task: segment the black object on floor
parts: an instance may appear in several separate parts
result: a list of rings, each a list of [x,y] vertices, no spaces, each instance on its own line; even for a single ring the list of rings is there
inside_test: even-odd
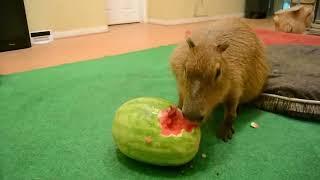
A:
[[[5,1],[0,1],[0,52],[2,51],[6,51],[19,49],[31,47],[31,45],[28,27],[25,10],[24,4],[24,0],[3,0]]]
[[[273,14],[273,6],[274,0],[246,0],[245,5],[245,18],[256,19],[261,19],[265,18],[270,15]]]

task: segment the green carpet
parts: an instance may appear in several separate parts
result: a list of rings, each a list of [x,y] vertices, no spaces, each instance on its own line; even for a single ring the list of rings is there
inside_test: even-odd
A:
[[[166,46],[117,56],[107,57],[100,59],[10,75],[0,77],[0,179],[11,180],[24,180],[51,179],[60,180],[83,179],[87,180],[106,179],[156,179],[255,179],[264,180],[279,179],[309,179],[320,180],[320,125],[316,123],[287,118],[283,116],[260,111],[251,107],[244,107],[236,123],[236,133],[232,141],[225,143],[215,138],[214,130],[218,121],[212,121],[201,129],[203,135],[200,150],[194,160],[188,164],[180,167],[170,168],[151,166],[127,158],[116,150],[111,134],[111,126],[114,112],[121,104],[130,99],[141,96],[159,96],[175,102],[177,98],[174,80],[168,68],[168,58],[174,46]],[[257,129],[250,128],[250,121],[256,121],[261,127]],[[222,118],[223,112],[218,109],[214,119],[218,120]],[[201,153],[205,153],[208,158],[201,158]]]

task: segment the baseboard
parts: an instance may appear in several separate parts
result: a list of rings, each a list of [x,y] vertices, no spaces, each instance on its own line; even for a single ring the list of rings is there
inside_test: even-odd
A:
[[[91,34],[98,33],[107,32],[108,30],[108,25],[104,25],[106,26],[101,26],[89,28],[84,28],[71,30],[65,31],[57,31],[53,32],[54,38],[62,38],[78,36]]]
[[[208,17],[198,17],[182,19],[168,20],[162,19],[150,18],[148,19],[148,23],[154,24],[165,25],[173,25],[184,24],[200,22],[207,21],[222,19],[226,18],[237,17],[243,17],[244,15],[244,13],[236,13],[232,14],[220,15]]]

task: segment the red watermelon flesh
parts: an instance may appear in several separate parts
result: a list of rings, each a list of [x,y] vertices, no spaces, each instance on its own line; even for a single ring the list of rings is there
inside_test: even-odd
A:
[[[193,129],[198,127],[198,125],[196,123],[192,122],[183,116],[182,112],[179,108],[171,106],[170,107],[161,111],[160,112],[158,116],[160,122],[161,128],[161,134],[165,136],[175,135],[176,136],[182,133],[183,129],[184,130],[188,132],[192,132]]]

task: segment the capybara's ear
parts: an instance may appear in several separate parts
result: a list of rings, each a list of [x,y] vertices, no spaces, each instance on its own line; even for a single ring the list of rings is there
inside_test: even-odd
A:
[[[195,47],[195,44],[192,40],[190,36],[191,36],[191,31],[189,30],[188,29],[185,33],[185,37],[186,41],[188,44],[189,48],[191,48],[191,49]]]
[[[223,44],[218,44],[217,47],[217,51],[221,53],[225,51],[229,46],[229,44],[225,43],[221,43]]]
[[[222,72],[220,63],[219,62],[215,64],[215,75],[214,79],[216,80],[220,77],[221,73]]]
[[[191,49],[195,47],[195,45],[191,38],[190,37],[186,39],[187,42],[189,46],[190,49],[191,47]]]

